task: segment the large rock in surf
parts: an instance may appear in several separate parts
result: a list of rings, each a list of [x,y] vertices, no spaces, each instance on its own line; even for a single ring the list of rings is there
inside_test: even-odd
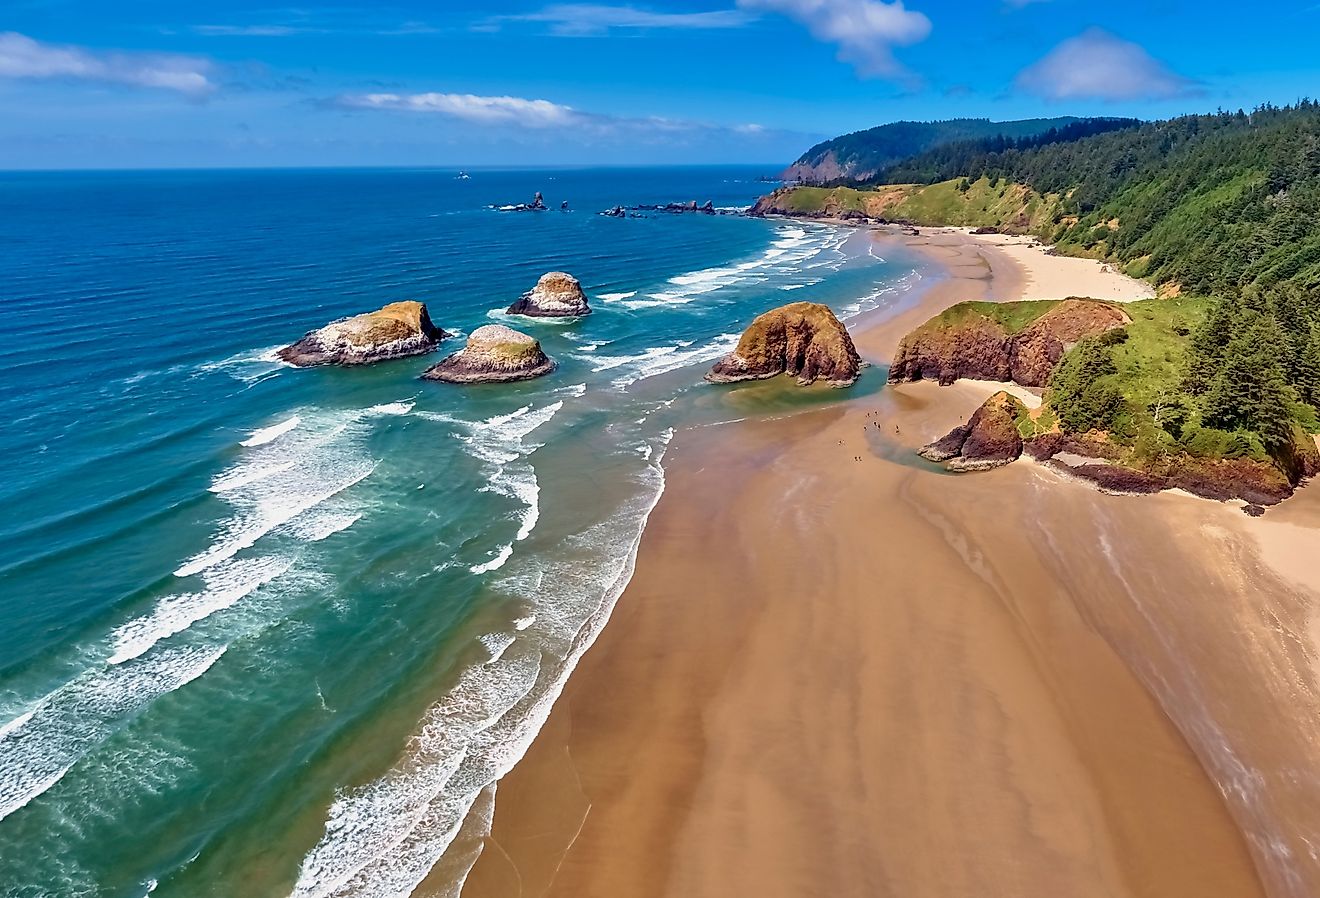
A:
[[[919,453],[922,457],[939,462],[949,461],[949,470],[970,471],[985,470],[1008,464],[1022,455],[1024,443],[1016,421],[1028,412],[1022,402],[1006,392],[1000,391],[988,399],[973,415],[966,425],[956,428],[943,438],[923,448]]]
[[[423,373],[422,378],[458,384],[491,383],[505,383],[530,379],[549,374],[555,370],[557,364],[547,356],[536,339],[502,325],[486,325],[475,330],[469,337],[464,349],[447,357]]]
[[[1031,387],[1044,387],[1062,356],[1079,341],[1131,323],[1127,313],[1115,305],[1095,300],[1074,298],[1060,301],[1009,303],[959,303],[904,337],[888,374],[892,383],[932,378],[947,386],[960,378],[1008,381]]]
[[[800,386],[823,380],[836,387],[848,387],[857,381],[863,364],[845,327],[828,307],[810,302],[797,302],[772,310],[757,317],[743,334],[736,349],[715,364],[705,379],[713,384],[770,378],[783,374],[795,377]]]
[[[533,317],[577,317],[591,313],[587,298],[578,280],[569,274],[561,272],[551,272],[542,276],[535,287],[526,293],[506,311],[511,314]]]
[[[343,319],[309,332],[297,342],[278,351],[278,358],[297,366],[338,365],[359,365],[431,352],[449,335],[432,323],[424,303],[412,301],[390,303],[379,310]]]

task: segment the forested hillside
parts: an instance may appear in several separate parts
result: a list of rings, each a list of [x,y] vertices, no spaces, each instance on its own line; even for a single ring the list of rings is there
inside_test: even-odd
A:
[[[889,167],[874,180],[879,183],[932,183],[957,178],[1003,180],[1027,185],[1039,193],[1062,195],[1064,215],[1047,238],[1061,247],[1120,261],[1134,274],[1196,292],[1291,284],[1310,289],[1320,285],[1320,104],[1307,101],[1292,107],[1185,117],[1073,140],[1034,146],[1032,142],[974,141],[940,147]]]
[[[1080,121],[1073,117],[995,122],[986,119],[957,119],[934,122],[901,121],[837,137],[814,146],[801,156],[783,175],[784,180],[815,184],[855,181],[873,177],[886,167],[943,144],[1000,136],[1010,139],[1029,137],[1066,127]]]

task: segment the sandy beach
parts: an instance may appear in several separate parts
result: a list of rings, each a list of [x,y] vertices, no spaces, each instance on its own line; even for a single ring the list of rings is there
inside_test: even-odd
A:
[[[895,387],[830,408],[786,418],[680,432],[666,456],[667,487],[643,537],[635,574],[601,637],[579,666],[526,759],[498,785],[493,828],[462,891],[469,898],[525,896],[759,896],[1099,898],[1288,898],[1320,895],[1320,683],[1315,616],[1320,577],[1305,551],[1320,535],[1320,498],[1309,490],[1257,521],[1226,505],[1170,494],[1140,498],[1109,496],[1026,461],[984,474],[951,476],[917,459],[913,451],[969,415],[993,386],[923,382]],[[939,229],[910,241],[948,269],[949,278],[854,330],[862,356],[883,365],[906,331],[955,302],[1077,295],[1124,301],[1147,295],[1143,285],[1087,261],[1047,256],[1039,248]]]

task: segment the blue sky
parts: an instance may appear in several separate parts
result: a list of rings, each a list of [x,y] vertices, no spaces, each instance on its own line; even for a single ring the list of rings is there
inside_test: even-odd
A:
[[[0,168],[354,165],[512,166],[747,162],[777,167],[824,137],[899,119],[1107,114],[1151,117],[1320,95],[1320,5],[1313,0],[1243,5],[1225,0],[892,0],[691,0],[614,3],[479,2],[317,3],[285,7],[277,0],[107,3],[70,0],[6,0],[0,12]]]

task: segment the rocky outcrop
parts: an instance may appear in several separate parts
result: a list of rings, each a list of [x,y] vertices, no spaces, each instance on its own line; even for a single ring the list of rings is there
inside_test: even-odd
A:
[[[1299,432],[1291,445],[1283,450],[1284,459],[1277,463],[1251,458],[1203,458],[1184,453],[1174,453],[1135,468],[1121,449],[1100,436],[1051,433],[1027,442],[1025,452],[1054,469],[1090,481],[1102,489],[1120,493],[1151,493],[1169,489],[1181,489],[1203,498],[1218,500],[1243,500],[1254,506],[1272,506],[1290,497],[1302,480],[1320,473],[1320,454],[1310,436]]]
[[[557,368],[555,362],[545,355],[538,340],[502,325],[486,325],[475,330],[469,337],[464,349],[447,357],[423,373],[422,378],[444,382],[463,384],[486,383],[505,383],[531,379],[549,374]]]
[[[433,324],[424,303],[408,301],[388,304],[379,310],[336,321],[322,328],[310,332],[297,342],[278,351],[278,358],[297,366],[304,367],[323,365],[359,365],[431,352],[449,335]]]
[[[836,387],[847,387],[855,383],[864,365],[845,327],[828,307],[810,302],[797,302],[772,310],[757,317],[743,334],[736,349],[715,364],[705,379],[715,384],[771,378],[783,374],[795,377],[800,385],[808,385],[820,379]]]
[[[561,272],[551,272],[542,276],[535,287],[526,293],[506,311],[511,314],[533,317],[559,318],[584,316],[591,312],[588,301],[579,281],[571,275]]]
[[[1005,465],[1022,456],[1024,444],[1016,421],[1027,412],[1023,404],[1008,393],[1000,391],[988,399],[973,415],[967,424],[956,428],[943,438],[923,448],[919,454],[923,457],[936,462],[949,462],[948,469],[956,471],[970,471],[985,470]]]
[[[1120,307],[1094,300],[1070,299],[1043,305],[1044,311],[1015,333],[1003,322],[1019,320],[1019,303],[991,305],[975,303],[957,305],[904,337],[888,374],[892,383],[932,378],[947,386],[960,378],[1011,381],[1030,387],[1044,387],[1062,356],[1080,340],[1129,324],[1131,319]]]

